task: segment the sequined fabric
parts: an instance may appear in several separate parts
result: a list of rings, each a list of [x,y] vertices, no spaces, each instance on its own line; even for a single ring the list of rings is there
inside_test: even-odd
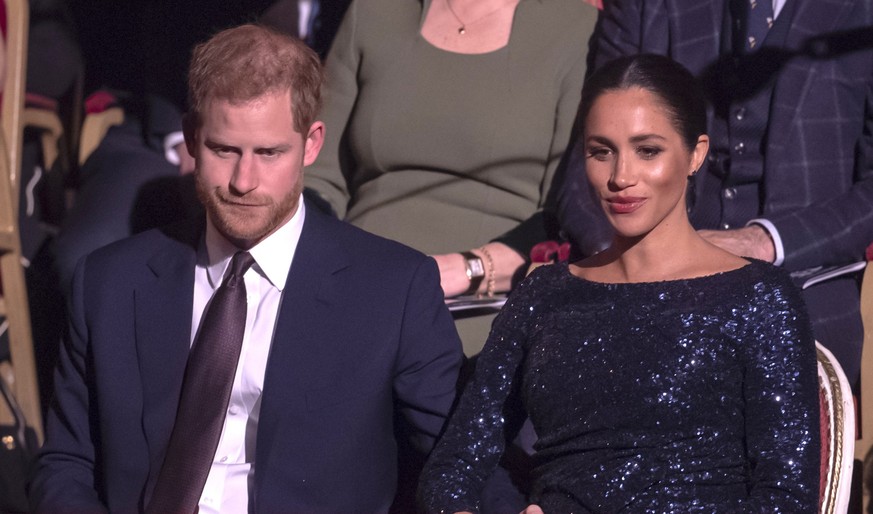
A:
[[[819,475],[818,395],[814,342],[799,294],[783,271],[755,260],[739,270],[693,279],[655,283],[603,284],[576,278],[564,263],[539,269],[520,285],[498,317],[477,368],[444,435],[425,467],[418,496],[427,512],[477,511],[480,486],[496,465],[505,445],[505,427],[528,415],[538,433],[531,499],[549,513],[812,513],[817,511]]]

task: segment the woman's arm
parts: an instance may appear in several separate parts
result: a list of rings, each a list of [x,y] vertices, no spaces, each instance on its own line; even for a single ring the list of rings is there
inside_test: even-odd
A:
[[[742,342],[746,369],[744,384],[747,456],[750,466],[751,487],[745,512],[815,512],[818,506],[820,467],[819,403],[815,346],[810,324],[799,292],[785,273],[774,269],[776,279],[761,292],[756,307],[757,313],[750,316],[747,340]]]
[[[511,248],[499,242],[493,242],[469,251],[482,260],[485,275],[477,289],[468,293],[487,295],[510,290],[513,278],[518,269],[525,264],[526,260],[518,253]],[[443,292],[446,297],[451,297],[466,293],[472,284],[466,273],[466,259],[461,253],[453,253],[433,256],[439,267]]]
[[[508,427],[519,425],[525,416],[518,390],[528,331],[531,321],[529,308],[533,302],[533,292],[526,281],[518,287],[496,319],[487,343],[477,359],[475,372],[446,428],[445,432],[427,461],[419,481],[418,499],[425,512],[479,512],[480,490],[497,465],[505,446]]]

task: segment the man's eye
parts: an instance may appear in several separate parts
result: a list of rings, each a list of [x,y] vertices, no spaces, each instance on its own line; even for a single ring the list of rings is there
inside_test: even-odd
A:
[[[263,157],[269,158],[273,158],[277,157],[281,153],[279,150],[273,149],[263,149],[258,151],[258,154]]]

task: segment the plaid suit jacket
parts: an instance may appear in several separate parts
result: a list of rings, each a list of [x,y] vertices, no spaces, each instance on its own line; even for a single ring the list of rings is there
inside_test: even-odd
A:
[[[776,56],[779,60],[771,106],[769,131],[766,137],[762,195],[758,215],[771,221],[778,230],[785,248],[785,267],[791,270],[863,260],[865,247],[873,240],[873,3],[869,0],[787,0],[796,3],[786,42]],[[615,57],[644,52],[668,55],[701,76],[718,59],[726,0],[607,0],[592,40],[589,59],[595,68]],[[583,251],[601,247],[607,234],[599,206],[592,203],[584,173],[582,147],[569,151],[559,201],[562,224]],[[695,204],[720,199],[695,197]]]

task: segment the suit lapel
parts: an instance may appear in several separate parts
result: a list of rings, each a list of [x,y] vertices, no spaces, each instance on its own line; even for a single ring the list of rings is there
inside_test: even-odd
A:
[[[136,344],[143,390],[143,429],[150,450],[151,468],[156,471],[159,467],[174,421],[189,348],[193,303],[194,268],[196,263],[196,246],[201,230],[192,229],[186,237],[187,241],[171,240],[152,256],[147,265],[154,279],[134,291],[135,304]]]
[[[256,461],[259,469],[267,469],[271,449],[288,435],[280,432],[282,418],[299,412],[303,402],[303,394],[315,375],[319,373],[323,362],[322,353],[334,351],[318,336],[323,327],[336,322],[332,315],[331,308],[338,296],[343,294],[341,271],[352,265],[352,258],[339,241],[340,237],[336,228],[338,223],[309,206],[301,235],[283,294],[265,375],[256,449]],[[256,473],[255,490],[257,496],[264,474]]]
[[[828,60],[811,58],[803,54],[809,50],[810,34],[826,34],[838,31],[850,13],[854,0],[796,0],[797,4],[785,42],[785,49],[790,52],[799,54],[788,60],[775,85],[772,105],[767,156],[767,172],[782,160],[780,153],[785,147],[786,138],[795,132],[783,128],[794,126],[800,111],[798,107],[804,104],[811,84],[822,66],[828,65]],[[827,51],[827,47],[820,50]],[[779,126],[778,130],[772,129]]]

